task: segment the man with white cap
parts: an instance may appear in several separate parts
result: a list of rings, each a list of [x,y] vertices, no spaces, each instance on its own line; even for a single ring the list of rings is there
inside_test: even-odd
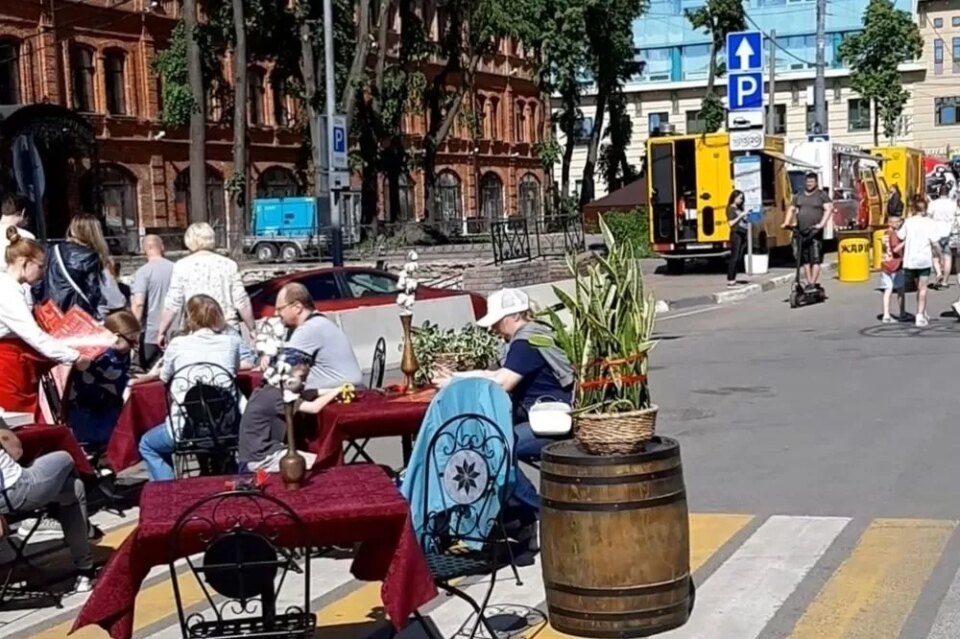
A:
[[[487,299],[487,314],[477,321],[478,326],[491,329],[506,340],[500,356],[500,367],[493,371],[475,371],[457,374],[461,376],[482,376],[493,380],[509,393],[512,399],[516,441],[515,451],[519,460],[539,461],[542,448],[555,440],[535,435],[529,425],[528,410],[540,399],[571,403],[574,378],[573,368],[564,351],[556,345],[555,335],[550,327],[535,320],[528,295],[521,290],[506,288],[490,294]],[[539,509],[539,499],[533,486],[518,477],[516,496],[534,508]],[[436,382],[442,386],[450,381],[449,372],[444,372]]]

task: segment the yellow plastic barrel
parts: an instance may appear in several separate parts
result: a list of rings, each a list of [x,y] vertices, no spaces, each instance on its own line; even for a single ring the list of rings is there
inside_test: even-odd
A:
[[[838,279],[842,282],[861,282],[868,281],[870,277],[870,261],[869,257],[870,241],[864,236],[840,238],[838,246]]]
[[[883,246],[883,240],[887,232],[887,228],[873,231],[872,252],[872,270],[878,270],[882,267],[884,249]]]

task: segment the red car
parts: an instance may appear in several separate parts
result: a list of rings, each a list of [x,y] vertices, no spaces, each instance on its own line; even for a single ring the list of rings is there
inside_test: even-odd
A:
[[[288,283],[299,282],[306,287],[315,301],[317,310],[323,312],[331,312],[354,309],[366,306],[377,306],[395,304],[399,292],[397,286],[398,276],[392,273],[364,267],[328,267],[284,275],[246,287],[256,317],[273,316],[277,296],[281,287]],[[419,286],[416,293],[417,299],[433,299],[465,295],[469,295],[476,319],[486,314],[486,301],[481,295],[455,290]]]

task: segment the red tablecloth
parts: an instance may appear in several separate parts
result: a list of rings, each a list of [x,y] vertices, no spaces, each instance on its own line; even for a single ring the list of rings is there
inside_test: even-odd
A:
[[[141,460],[138,447],[139,440],[148,430],[163,422],[167,416],[167,404],[165,388],[160,379],[133,386],[129,397],[122,409],[115,428],[109,440],[106,454],[107,460],[114,471],[119,472],[136,464]],[[241,391],[248,397],[260,383],[263,375],[258,371],[241,371],[238,380]]]
[[[73,460],[78,473],[86,475],[95,475],[94,470],[75,437],[71,429],[63,425],[32,424],[23,426],[13,430],[21,442],[23,449],[23,456],[19,463],[25,466],[42,455],[57,451],[67,452]]]
[[[385,611],[397,629],[403,628],[412,612],[434,598],[437,593],[423,554],[415,539],[407,503],[381,468],[371,465],[350,465],[314,473],[299,491],[285,491],[278,475],[271,475],[265,491],[287,503],[303,520],[312,545],[323,546],[360,544],[351,571],[358,579],[383,582],[381,595]],[[141,497],[139,525],[114,554],[102,572],[95,588],[77,617],[73,631],[93,623],[107,630],[114,639],[130,639],[133,627],[135,598],[144,578],[152,567],[166,563],[169,537],[179,516],[200,499],[224,490],[225,477],[198,477],[166,482],[153,482],[144,487]]]
[[[319,455],[315,467],[324,468],[343,463],[343,445],[346,440],[396,436],[412,436],[418,433],[430,402],[435,395],[435,389],[410,395],[389,395],[376,391],[360,391],[352,403],[332,403],[326,406],[315,419],[299,419],[298,430],[306,439],[311,451]]]

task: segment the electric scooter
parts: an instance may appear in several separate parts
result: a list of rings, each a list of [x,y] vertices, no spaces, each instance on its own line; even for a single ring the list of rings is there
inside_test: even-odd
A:
[[[793,244],[796,266],[795,278],[789,298],[789,303],[791,308],[795,308],[824,302],[827,298],[826,294],[823,288],[818,284],[811,288],[804,287],[801,277],[801,241],[804,233],[796,226],[791,227],[793,240]]]

